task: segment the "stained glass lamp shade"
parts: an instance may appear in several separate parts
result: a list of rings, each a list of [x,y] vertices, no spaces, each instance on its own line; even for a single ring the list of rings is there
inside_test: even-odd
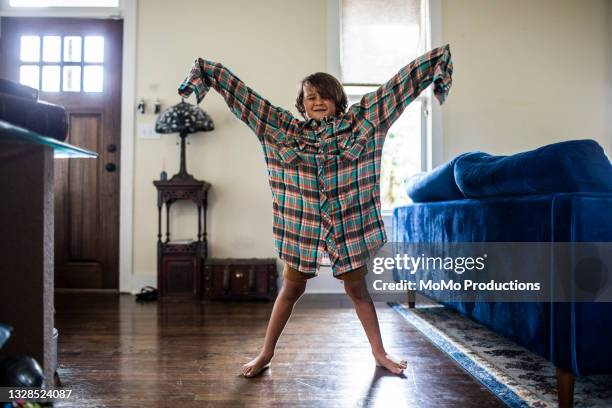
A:
[[[161,113],[155,124],[155,131],[158,133],[179,133],[181,140],[181,157],[179,173],[174,175],[170,180],[194,180],[193,176],[187,173],[186,168],[185,140],[189,134],[200,132],[205,132],[214,130],[214,124],[210,116],[197,106],[187,103],[183,101],[169,108]]]

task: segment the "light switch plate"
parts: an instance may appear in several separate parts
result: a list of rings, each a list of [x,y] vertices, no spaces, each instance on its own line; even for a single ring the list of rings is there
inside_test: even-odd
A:
[[[161,135],[160,134],[155,132],[155,125],[152,123],[142,123],[138,125],[138,132],[140,139],[148,139],[159,140]]]

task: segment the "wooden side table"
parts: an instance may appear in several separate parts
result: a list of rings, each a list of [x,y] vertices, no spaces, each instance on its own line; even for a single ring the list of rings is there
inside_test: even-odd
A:
[[[204,181],[194,180],[161,180],[153,182],[158,192],[158,239],[157,243],[158,255],[158,286],[160,297],[190,297],[202,299],[201,278],[204,260],[208,257],[206,216],[207,212],[207,194],[211,184]],[[170,237],[170,208],[172,204],[181,200],[191,201],[196,205],[198,214],[198,230],[196,239],[184,241],[172,241]],[[166,228],[165,239],[162,241],[162,210],[165,205],[166,211]]]

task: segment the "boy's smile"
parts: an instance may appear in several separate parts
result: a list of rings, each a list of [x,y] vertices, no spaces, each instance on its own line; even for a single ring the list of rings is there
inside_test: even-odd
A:
[[[304,97],[303,103],[307,118],[308,117],[318,121],[327,116],[335,116],[336,112],[335,101],[331,98],[325,98],[320,95],[316,88],[307,83],[303,85]]]

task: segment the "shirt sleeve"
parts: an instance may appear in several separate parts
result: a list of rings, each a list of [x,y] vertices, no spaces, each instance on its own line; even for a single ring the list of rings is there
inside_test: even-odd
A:
[[[410,103],[414,100],[433,82],[434,86],[434,95],[442,106],[451,87],[453,66],[452,67],[450,48],[448,44],[432,50],[414,60],[404,67],[388,81],[376,90],[363,96],[361,100],[349,108],[357,116],[369,121],[375,128],[388,130]]]
[[[195,94],[197,103],[201,102],[211,87],[223,97],[232,113],[251,128],[261,141],[266,132],[281,130],[286,131],[290,126],[294,126],[297,121],[290,112],[274,106],[250,88],[229,70],[221,64],[198,58],[194,63],[188,75],[178,88],[178,92],[181,97],[187,98],[191,93]]]

